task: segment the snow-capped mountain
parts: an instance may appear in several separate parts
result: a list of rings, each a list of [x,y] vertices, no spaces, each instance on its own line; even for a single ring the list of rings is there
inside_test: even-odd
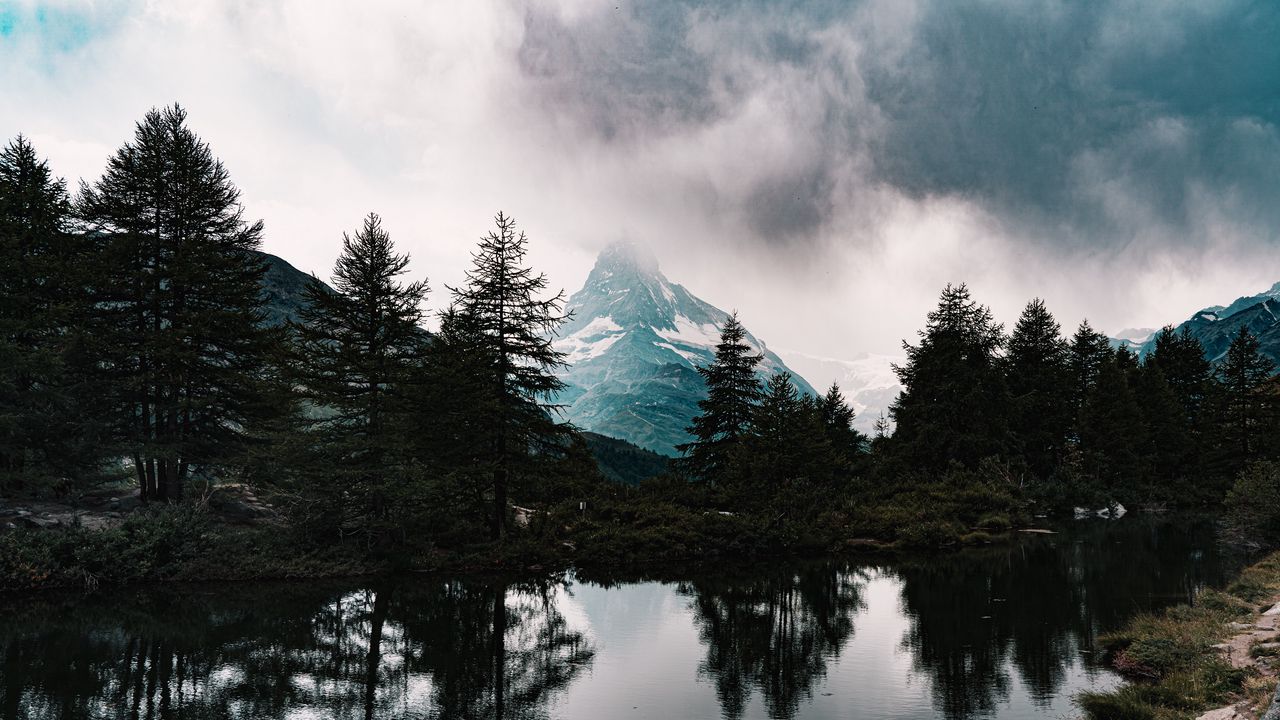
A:
[[[789,350],[779,349],[778,354],[789,365],[825,388],[836,382],[856,413],[854,425],[864,433],[873,434],[875,424],[882,413],[888,421],[890,406],[903,389],[892,366],[906,361],[904,356],[880,354],[860,353],[851,359],[826,358]]]
[[[729,314],[692,295],[686,288],[665,278],[652,254],[632,243],[618,243],[602,251],[583,288],[571,296],[566,306],[574,315],[560,330],[555,346],[566,354],[570,365],[561,375],[568,387],[558,398],[570,420],[583,429],[628,441],[658,452],[674,456],[676,445],[689,439],[685,429],[697,412],[697,403],[705,394],[704,384],[695,367],[711,364],[722,326]],[[748,332],[747,341],[765,355],[759,367],[762,376],[790,369],[763,343]],[[791,370],[796,387],[803,393],[817,394],[800,375]]]
[[[1216,305],[1200,310],[1175,328],[1179,333],[1186,329],[1203,345],[1206,358],[1212,362],[1218,362],[1223,358],[1232,340],[1242,326],[1247,326],[1252,334],[1258,338],[1261,352],[1280,365],[1280,283],[1276,283],[1267,291],[1254,295],[1241,297],[1225,307]],[[1155,338],[1154,334],[1140,343],[1130,343],[1130,348],[1135,348],[1140,356],[1144,356],[1155,348]]]
[[[1159,330],[1154,328],[1129,328],[1120,331],[1109,338],[1111,342],[1112,347],[1118,347],[1124,345],[1130,348],[1140,348],[1146,343],[1152,339]]]

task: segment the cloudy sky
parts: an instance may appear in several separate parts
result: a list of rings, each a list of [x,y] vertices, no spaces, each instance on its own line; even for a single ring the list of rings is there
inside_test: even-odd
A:
[[[1086,317],[1106,331],[1179,321],[1201,307],[1261,291],[1280,278],[1280,4],[1272,2],[1010,1],[643,2],[574,0],[328,3],[306,0],[39,3],[0,0],[0,137],[25,133],[70,183],[95,177],[147,108],[179,101],[240,186],[248,215],[266,220],[266,250],[327,276],[344,231],[373,209],[437,290],[459,281],[469,250],[498,208],[513,214],[532,238],[532,259],[560,287],[577,290],[600,247],[622,237],[651,245],[669,276],[720,307],[737,307],[750,328],[773,346],[835,357],[892,350],[916,330],[945,282],[964,281],[1008,323],[1030,296],[1043,296],[1066,326]]]

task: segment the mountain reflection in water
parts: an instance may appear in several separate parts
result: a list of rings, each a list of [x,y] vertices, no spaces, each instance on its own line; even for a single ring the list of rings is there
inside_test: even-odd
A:
[[[1091,651],[1098,632],[1115,627],[1136,612],[1193,599],[1200,588],[1222,582],[1233,566],[1214,545],[1211,524],[1132,518],[1070,525],[1059,535],[1023,537],[1007,546],[870,563],[828,560],[670,573],[653,579],[406,578],[352,583],[299,582],[115,592],[85,597],[13,597],[0,607],[0,718],[228,718],[264,720],[291,718],[802,718],[1059,717],[1071,714],[1074,693],[1117,682]]]

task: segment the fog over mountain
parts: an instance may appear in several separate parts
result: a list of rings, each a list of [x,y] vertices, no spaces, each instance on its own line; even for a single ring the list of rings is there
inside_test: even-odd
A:
[[[247,216],[266,220],[265,249],[308,271],[328,273],[345,231],[372,209],[435,288],[459,284],[469,249],[499,208],[515,215],[532,240],[530,260],[558,287],[580,288],[601,248],[623,238],[653,248],[666,273],[718,308],[738,308],[747,326],[777,348],[844,361],[901,352],[946,282],[963,281],[1009,325],[1028,298],[1041,295],[1068,329],[1085,317],[1103,329],[1155,327],[1280,279],[1280,5],[1240,1],[1170,5],[1152,0],[1092,3],[1038,0],[739,2],[587,2],[580,0],[317,6],[308,0],[75,3],[17,1],[0,5],[0,136],[25,133],[68,181],[97,178],[109,153],[146,108],[178,101],[242,189]]]

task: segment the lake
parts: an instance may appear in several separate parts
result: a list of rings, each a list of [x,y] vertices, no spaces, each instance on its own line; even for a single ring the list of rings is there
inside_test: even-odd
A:
[[[1055,535],[1022,535],[1012,544],[935,555],[877,560],[819,560],[692,568],[646,576],[417,577],[377,580],[240,584],[8,599],[0,608],[0,718],[231,718],[260,720],[317,718],[562,718],[578,720],[718,718],[1075,718],[1074,694],[1113,686],[1120,680],[1101,665],[1094,639],[1137,612],[1193,600],[1200,589],[1223,583],[1240,564],[1217,549],[1211,523],[1129,517],[1116,521],[1085,521],[1061,526]]]

